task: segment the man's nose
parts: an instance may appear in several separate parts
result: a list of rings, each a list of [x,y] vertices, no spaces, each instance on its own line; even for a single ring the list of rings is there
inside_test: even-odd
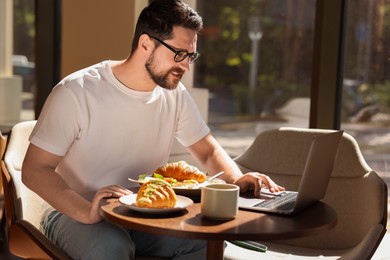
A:
[[[179,63],[181,68],[186,72],[190,71],[190,57],[186,57],[185,59],[180,62]]]

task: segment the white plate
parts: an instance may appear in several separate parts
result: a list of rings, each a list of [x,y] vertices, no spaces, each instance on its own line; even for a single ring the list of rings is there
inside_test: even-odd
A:
[[[135,211],[148,214],[159,214],[170,213],[174,212],[181,211],[192,205],[193,205],[194,202],[189,198],[178,195],[176,197],[177,200],[174,208],[164,208],[160,209],[148,208],[143,208],[136,206],[136,200],[137,194],[133,193],[135,194],[131,194],[123,196],[119,198],[119,201],[127,207]]]

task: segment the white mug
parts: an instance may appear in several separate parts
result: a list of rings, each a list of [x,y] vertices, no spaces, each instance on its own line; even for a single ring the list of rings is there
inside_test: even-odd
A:
[[[238,206],[239,186],[232,184],[209,184],[202,188],[201,193],[201,213],[204,217],[212,219],[221,220],[226,220],[233,219],[237,214],[238,210]]]

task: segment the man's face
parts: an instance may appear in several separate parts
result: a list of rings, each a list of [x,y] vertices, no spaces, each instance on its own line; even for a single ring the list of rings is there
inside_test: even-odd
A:
[[[175,89],[177,86],[182,77],[185,72],[180,66],[175,66],[165,71],[159,68],[158,63],[155,58],[155,51],[154,49],[151,55],[147,61],[145,65],[146,69],[149,74],[151,78],[155,83],[163,88],[170,89]]]
[[[146,70],[153,81],[160,86],[167,89],[175,89],[185,72],[189,70],[189,57],[180,62],[174,62],[175,53],[160,43],[152,52],[145,64]],[[176,50],[184,50],[190,53],[196,51],[196,43],[197,37],[196,33],[191,30],[180,27],[175,27],[173,31],[174,37],[164,42]]]

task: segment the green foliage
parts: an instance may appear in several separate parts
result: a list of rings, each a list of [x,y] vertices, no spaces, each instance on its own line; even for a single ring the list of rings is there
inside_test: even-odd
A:
[[[234,104],[236,111],[240,114],[247,114],[249,111],[249,87],[246,85],[238,84],[234,84],[230,87],[232,88],[232,93],[234,100]]]
[[[354,87],[348,87],[344,86],[343,93],[342,110],[343,108],[342,115],[344,120],[347,120],[351,116],[355,115],[362,109],[369,106],[374,105],[380,109],[377,111],[384,113],[390,113],[390,80],[385,80],[387,81],[368,84],[361,84]]]
[[[381,11],[383,12],[383,17],[385,18],[384,21],[384,27],[386,28],[390,28],[390,4],[388,4],[383,6]]]
[[[365,104],[375,104],[379,105],[379,106],[383,112],[390,112],[390,80],[388,80],[382,83],[376,83],[372,84],[362,85],[362,88],[364,88],[364,100]]]
[[[263,112],[268,113],[275,113],[275,110],[284,105],[292,96],[297,97],[309,97],[308,85],[291,83],[290,83],[273,76],[263,74],[258,77],[258,83],[254,93],[250,93],[249,86],[244,84],[234,84],[231,86],[235,107],[239,114],[249,114],[249,103],[253,102],[255,106],[256,114],[259,114]]]
[[[35,22],[34,1],[30,0],[14,0],[14,36],[14,54],[24,55],[27,56],[30,61],[34,61],[34,54]]]
[[[199,36],[198,48],[202,55],[196,66],[195,79],[197,86],[207,88],[212,92],[222,92],[229,93],[233,96],[237,111],[241,113],[248,113],[249,92],[248,94],[249,74],[251,63],[254,59],[251,52],[251,41],[248,34],[248,17],[255,15],[259,17],[264,37],[259,41],[258,72],[258,89],[251,96],[256,104],[256,109],[260,111],[271,106],[269,98],[276,102],[282,102],[290,97],[298,94],[301,88],[309,89],[307,82],[310,82],[311,68],[311,58],[310,54],[312,39],[302,40],[307,45],[303,46],[305,55],[297,59],[297,64],[288,63],[284,56],[289,56],[289,44],[286,38],[286,28],[290,22],[283,17],[283,11],[279,14],[274,12],[276,4],[271,1],[248,0],[246,1],[227,0],[223,1],[214,1],[212,5],[203,1],[199,1],[198,9],[204,18],[204,33]],[[306,30],[298,32],[307,37],[311,37],[313,28],[309,26]],[[289,75],[294,75],[295,79],[286,78],[284,72],[288,66],[291,71]],[[288,3],[281,2],[281,10],[286,10]],[[290,36],[297,32],[292,29]],[[289,90],[295,88],[295,91]]]

